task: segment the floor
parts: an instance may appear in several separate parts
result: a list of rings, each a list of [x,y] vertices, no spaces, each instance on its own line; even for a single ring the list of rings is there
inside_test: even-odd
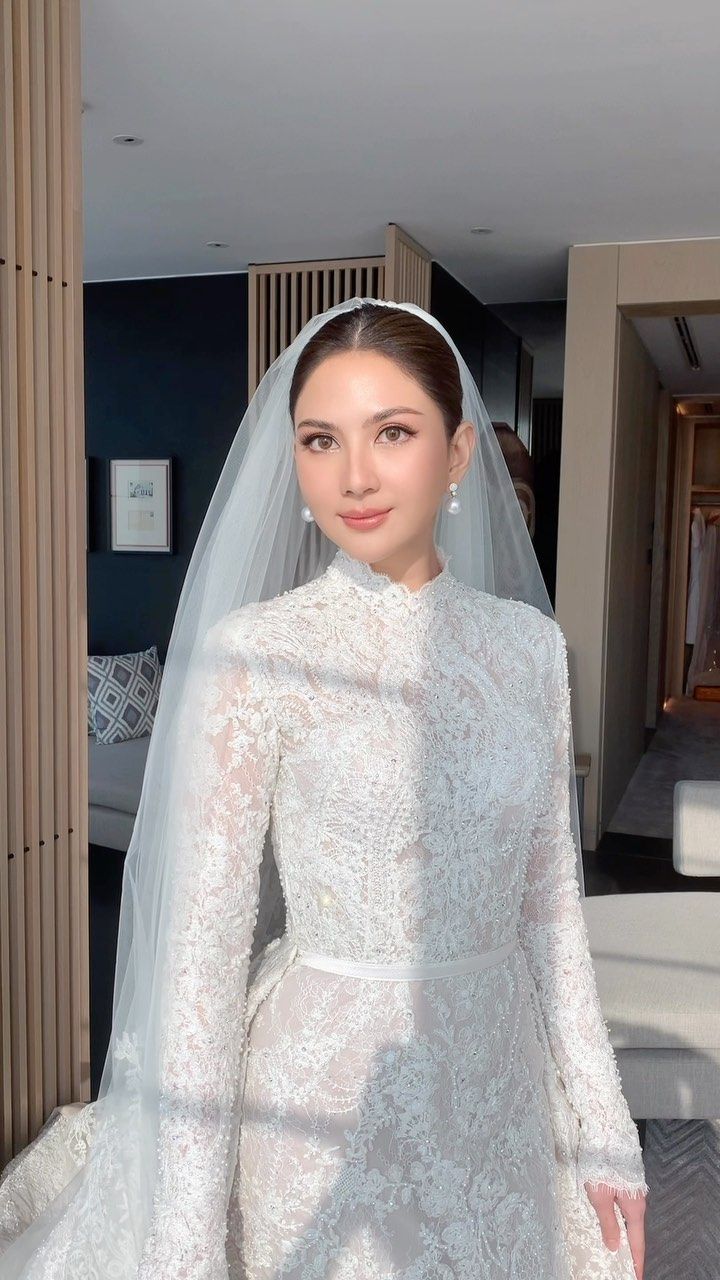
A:
[[[646,1241],[645,1280],[720,1280],[720,1120],[647,1120],[645,1136],[641,1134],[645,1171],[649,1189],[645,1220]]]
[[[660,716],[653,737],[632,778],[608,827],[608,831],[671,840],[673,831],[673,792],[675,783],[681,779],[720,780],[720,702],[704,702],[688,697],[669,698]]]
[[[691,877],[679,875],[672,866],[673,799],[674,784],[681,779],[720,780],[720,704],[682,697],[668,699],[648,745],[596,850],[583,852],[587,894],[599,893],[696,890],[717,891],[720,887],[720,877]]]

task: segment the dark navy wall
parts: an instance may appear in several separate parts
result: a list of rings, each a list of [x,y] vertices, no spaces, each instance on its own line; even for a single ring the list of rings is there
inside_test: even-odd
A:
[[[86,284],[84,290],[86,452],[90,460],[90,537],[88,557],[88,641],[90,653],[132,652],[157,643],[163,661],[179,595],[198,532],[231,443],[247,405],[247,273],[239,274]],[[174,554],[109,552],[108,503],[108,459],[127,457],[173,458]]]

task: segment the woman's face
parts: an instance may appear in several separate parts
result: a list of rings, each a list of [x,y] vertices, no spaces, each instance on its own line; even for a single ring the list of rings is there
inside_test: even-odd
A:
[[[451,443],[439,407],[408,374],[389,358],[374,352],[356,351],[329,356],[310,373],[295,406],[295,459],[300,490],[319,527],[331,540],[353,556],[373,564],[402,551],[421,554],[432,547],[436,514],[452,480],[459,482],[468,466],[475,438],[472,423],[461,423]],[[353,511],[388,511],[376,524],[352,525],[342,518]]]

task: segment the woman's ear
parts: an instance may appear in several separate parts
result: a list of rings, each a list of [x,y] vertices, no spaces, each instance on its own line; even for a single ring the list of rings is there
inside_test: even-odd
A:
[[[451,467],[452,479],[459,482],[469,467],[473,452],[477,442],[475,425],[468,420],[463,420],[458,426],[451,442]]]

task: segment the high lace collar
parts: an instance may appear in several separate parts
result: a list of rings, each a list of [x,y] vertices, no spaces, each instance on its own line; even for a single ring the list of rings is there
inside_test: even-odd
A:
[[[330,573],[356,586],[369,601],[411,612],[420,611],[429,606],[439,605],[448,595],[456,581],[449,566],[452,558],[444,549],[436,544],[435,550],[442,567],[440,572],[418,589],[413,589],[381,572],[373,569],[368,563],[352,556],[342,548],[338,549],[328,568]]]

